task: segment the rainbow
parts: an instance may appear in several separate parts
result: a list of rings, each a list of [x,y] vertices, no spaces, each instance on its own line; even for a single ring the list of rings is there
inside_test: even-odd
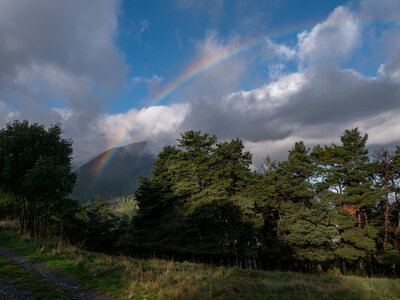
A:
[[[268,38],[262,37],[264,38],[251,40],[235,48],[218,54],[212,57],[207,57],[196,62],[189,67],[174,80],[159,90],[151,99],[150,106],[153,106],[158,104],[167,97],[196,77],[217,65],[265,43],[268,41]],[[141,115],[140,112],[133,121],[130,129],[113,143],[114,147],[100,155],[100,156],[96,163],[91,170],[91,178],[92,184],[95,184],[96,180],[100,176],[112,159],[120,146],[122,146],[139,124]]]
[[[264,37],[247,41],[236,47],[218,54],[212,57],[208,57],[197,61],[192,64],[174,80],[170,82],[159,90],[150,100],[150,106],[156,105],[163,101],[167,97],[192,80],[215,66],[266,43],[272,39],[278,39],[293,35],[303,31],[310,30],[314,27],[315,22],[313,26],[304,26],[295,28],[287,29],[283,31],[277,32],[269,37]],[[118,149],[118,147],[122,146],[137,127],[140,122],[142,114],[139,112],[136,117],[132,120],[131,127],[123,134],[115,140],[113,148],[101,154],[97,162],[93,167],[91,171],[91,185],[94,185],[96,181],[104,171],[112,160]],[[400,22],[394,21],[390,21],[386,22],[344,22],[340,24],[330,24],[324,27],[328,29],[354,24],[362,26],[374,24],[382,25],[382,23],[387,24],[393,24],[398,26]]]

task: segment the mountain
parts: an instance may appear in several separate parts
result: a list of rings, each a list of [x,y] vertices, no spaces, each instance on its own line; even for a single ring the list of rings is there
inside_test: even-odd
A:
[[[76,170],[77,176],[77,182],[73,193],[71,197],[82,202],[87,202],[96,199],[96,195],[100,195],[105,201],[111,201],[116,198],[125,196],[132,195],[139,185],[139,176],[150,177],[155,157],[148,149],[148,143],[145,141],[117,148],[109,149],[83,165]]]

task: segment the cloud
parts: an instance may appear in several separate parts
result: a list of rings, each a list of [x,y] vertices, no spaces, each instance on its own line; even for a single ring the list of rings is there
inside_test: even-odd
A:
[[[212,78],[207,81],[195,82],[188,86],[186,92],[193,95],[186,98],[191,100],[181,114],[182,119],[173,126],[171,137],[176,133],[191,129],[199,129],[217,135],[221,140],[239,137],[244,140],[247,149],[254,153],[254,166],[259,167],[264,156],[270,153],[274,159],[285,159],[288,150],[296,141],[303,140],[309,146],[339,142],[339,137],[345,129],[358,126],[362,131],[369,132],[370,144],[391,144],[400,143],[400,129],[396,118],[400,113],[400,103],[399,56],[398,33],[393,30],[386,30],[382,40],[388,51],[388,59],[381,65],[379,73],[374,77],[365,75],[352,68],[343,69],[337,62],[345,60],[354,52],[361,43],[361,29],[357,23],[359,14],[344,7],[338,7],[329,15],[327,19],[310,30],[300,33],[298,37],[298,45],[292,49],[278,43],[269,43],[268,47],[280,60],[272,62],[270,69],[274,70],[270,82],[252,90],[225,93],[236,84],[223,89],[224,93],[214,93],[212,89],[213,82],[218,82],[218,77],[229,76],[231,71],[225,66],[215,71],[217,75],[203,74]],[[212,54],[229,49],[229,43],[222,43],[215,34],[208,36],[198,48],[199,53]],[[287,59],[297,61],[299,67],[297,71],[283,73]],[[246,69],[246,60],[241,60],[239,66],[234,76],[241,76]],[[202,87],[201,97],[192,97],[199,92],[195,85]]]
[[[334,10],[324,22],[318,24],[310,31],[304,31],[298,34],[298,54],[301,62],[307,64],[313,64],[345,59],[360,43],[360,28],[355,21],[356,19],[352,12],[347,8],[340,6]]]
[[[105,114],[98,117],[95,130],[104,135],[107,142],[104,146],[103,150],[113,147],[147,140],[153,144],[152,150],[156,153],[161,150],[164,145],[174,143],[176,138],[181,131],[181,125],[190,108],[190,104],[174,104],[170,106],[153,106],[139,110],[135,109],[131,109],[124,113],[111,115]]]
[[[267,50],[269,55],[277,56],[282,59],[287,60],[289,60],[295,58],[297,54],[295,49],[292,49],[286,46],[281,44],[275,43],[272,40],[268,39],[266,44]],[[272,51],[272,53],[269,52]]]
[[[386,21],[384,22],[393,21],[397,22],[400,18],[400,2],[396,0],[382,0],[378,1],[374,0],[360,0],[360,17],[368,21]]]
[[[243,91],[231,94],[220,101],[200,101],[192,103],[192,109],[183,123],[184,129],[195,128],[216,134],[223,139],[239,137],[247,141],[254,148],[257,143],[266,144],[273,153],[281,153],[282,145],[290,146],[283,141],[293,141],[294,136],[298,140],[307,140],[314,143],[325,142],[328,136],[332,141],[338,138],[344,129],[362,125],[367,130],[371,130],[374,134],[374,124],[371,120],[386,118],[392,122],[396,121],[396,117],[400,112],[400,83],[388,81],[383,77],[369,78],[351,70],[316,68],[300,73],[293,73],[285,76],[260,88],[250,91]],[[400,131],[396,130],[385,136],[382,142],[400,141]],[[371,136],[373,141],[378,138]],[[368,127],[362,124],[371,124]]]
[[[379,70],[379,74],[389,80],[400,82],[400,43],[399,39],[393,37],[399,36],[400,32],[400,28],[393,28],[383,33],[381,40],[384,50],[384,52],[388,58],[386,62],[380,66]]]
[[[1,77],[2,91],[6,84],[11,84],[14,78],[18,76],[19,70],[34,65],[54,65],[64,72],[71,73],[84,77],[89,77],[103,87],[111,88],[115,85],[119,85],[124,78],[127,69],[121,60],[122,54],[117,51],[114,44],[114,40],[117,27],[117,21],[118,1],[100,1],[84,2],[75,0],[66,2],[60,1],[49,1],[43,0],[34,2],[27,0],[18,1],[6,0],[0,2],[0,35],[3,42],[0,47],[1,62]]]
[[[242,56],[231,57],[229,60],[218,60],[218,58],[229,56],[232,51],[241,45],[241,40],[235,37],[230,38],[226,40],[219,38],[218,34],[214,31],[208,31],[204,39],[192,42],[194,43],[195,53],[193,61],[187,69],[203,69],[203,73],[200,73],[195,79],[191,81],[182,88],[180,92],[185,100],[191,100],[203,98],[210,98],[217,99],[222,97],[233,90],[237,89],[239,82],[247,72],[247,66],[246,57]],[[214,61],[211,68],[206,68]]]
[[[0,95],[2,118],[0,126],[17,118],[43,123],[47,125],[61,122],[65,131],[65,136],[74,140],[75,156],[82,161],[102,143],[103,137],[92,132],[92,124],[102,110],[102,106],[109,94],[119,90],[125,81],[128,68],[123,62],[124,56],[117,48],[115,44],[118,24],[119,0],[81,1],[77,0],[63,1],[40,0],[36,1],[23,0],[19,1],[5,0],[0,2],[0,75]]]
[[[153,149],[156,153],[163,145],[175,143],[179,133],[192,129],[216,134],[222,140],[239,137],[244,140],[247,149],[254,153],[254,166],[259,167],[264,156],[270,153],[274,159],[285,159],[287,151],[295,141],[304,140],[309,145],[337,142],[344,129],[357,126],[368,132],[372,144],[400,144],[400,130],[397,117],[400,113],[400,52],[399,31],[395,28],[384,28],[378,39],[386,57],[375,76],[367,76],[350,67],[342,68],[339,63],[347,60],[364,42],[358,19],[377,20],[387,12],[395,19],[398,6],[397,1],[385,1],[379,9],[373,1],[363,0],[357,13],[347,7],[339,6],[322,22],[298,35],[297,45],[291,48],[284,44],[268,40],[265,47],[260,47],[257,53],[247,52],[216,64],[198,75],[170,98],[180,100],[173,104],[129,110],[119,114],[103,114],[102,105],[106,96],[116,90],[125,82],[128,70],[115,44],[118,22],[119,1],[97,1],[92,3],[77,1],[60,2],[50,1],[5,1],[0,2],[0,115],[3,124],[16,118],[25,118],[48,125],[57,122],[62,122],[66,137],[74,139],[75,163],[81,162],[115,145],[150,140],[154,142]],[[208,31],[203,39],[193,42],[194,59],[188,68],[206,66],[216,58],[225,56],[242,45],[244,39],[236,33],[227,38],[222,37],[215,31]],[[263,83],[246,90],[239,90],[239,83],[249,75],[249,66],[258,63],[257,59],[261,60],[259,68],[268,70]],[[154,74],[151,78],[137,77],[130,79],[132,85],[147,84],[150,91],[157,90],[163,79]],[[204,5],[189,1],[181,4],[183,9],[188,5]],[[143,23],[138,30],[145,31],[149,24]],[[290,69],[287,64],[295,64]]]

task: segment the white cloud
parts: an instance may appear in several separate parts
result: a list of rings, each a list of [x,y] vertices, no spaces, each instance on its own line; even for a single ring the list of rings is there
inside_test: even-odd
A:
[[[273,40],[268,39],[267,42],[267,48],[272,50],[274,53],[276,55],[282,59],[287,60],[285,59],[290,59],[288,60],[295,58],[297,54],[295,49],[293,49],[284,45],[279,44],[272,41]]]
[[[139,110],[133,109],[130,110],[125,113],[110,115],[102,115],[97,121],[97,130],[104,134],[107,144],[103,150],[109,147],[113,147],[122,142],[124,145],[145,140],[149,140],[154,139],[161,135],[171,135],[175,136],[179,132],[180,126],[184,119],[188,114],[190,108],[190,104],[175,104],[170,106],[153,106]]]
[[[340,6],[335,9],[325,21],[316,25],[311,31],[304,31],[298,34],[298,47],[299,57],[302,63],[320,63],[345,58],[360,44],[360,27],[357,25],[355,16],[350,10],[342,6]]]
[[[222,101],[226,107],[232,108],[238,110],[242,110],[246,111],[264,109],[270,111],[286,102],[291,95],[299,91],[306,82],[306,77],[301,73],[291,73],[291,74],[283,76],[274,81],[259,88],[249,91],[241,91],[233,93],[225,97]]]

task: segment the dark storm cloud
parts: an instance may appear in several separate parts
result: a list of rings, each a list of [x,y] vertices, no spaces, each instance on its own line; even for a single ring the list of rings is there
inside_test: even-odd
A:
[[[283,125],[278,116],[273,116],[270,112],[256,109],[248,109],[239,110],[229,105],[224,105],[217,101],[205,101],[199,100],[191,103],[191,111],[182,124],[182,128],[186,130],[191,129],[199,129],[203,131],[212,133],[223,139],[229,139],[239,137],[250,141],[273,140],[288,137],[292,130]]]
[[[98,96],[108,94],[119,89],[124,83],[128,69],[123,62],[123,55],[116,49],[114,41],[118,24],[119,0],[89,1],[71,0],[65,1],[41,0],[37,1],[23,0],[5,0],[0,2],[0,104],[1,126],[17,118],[24,119],[49,125],[58,122],[62,123],[67,137],[72,138],[75,144],[75,155],[82,157],[90,155],[102,142],[102,136],[91,129],[92,121],[98,117],[105,99]],[[54,110],[54,106],[63,108]],[[102,91],[95,94],[93,90]]]
[[[0,2],[0,35],[2,42],[0,46],[0,70],[2,87],[17,77],[19,72],[33,65],[54,65],[66,72],[79,76],[88,77],[103,86],[111,87],[119,84],[124,79],[126,68],[121,61],[121,54],[115,49],[113,40],[117,24],[118,1],[81,1],[77,0],[63,1],[42,0],[38,1],[20,0],[22,1],[5,0]]]
[[[191,112],[186,118],[182,126],[186,128],[196,128],[215,133],[219,136],[229,138],[238,136],[244,139],[254,142],[284,139],[297,132],[299,128],[313,127],[330,128],[332,132],[336,132],[336,128],[341,128],[390,111],[400,111],[400,83],[389,79],[384,76],[373,78],[364,77],[353,71],[338,69],[334,66],[321,66],[303,73],[304,82],[299,89],[286,97],[285,101],[274,105],[273,96],[267,94],[256,97],[260,92],[248,97],[238,94],[227,101],[205,101],[200,100],[191,104]],[[324,137],[323,133],[320,137]]]
[[[400,86],[398,82],[394,82],[381,77],[375,78],[366,78],[352,71],[325,68],[321,67],[317,69],[307,71],[308,82],[299,93],[292,96],[288,102],[276,111],[280,118],[286,122],[293,122],[303,125],[317,125],[323,123],[340,123],[358,120],[379,114],[386,111],[400,108]]]

